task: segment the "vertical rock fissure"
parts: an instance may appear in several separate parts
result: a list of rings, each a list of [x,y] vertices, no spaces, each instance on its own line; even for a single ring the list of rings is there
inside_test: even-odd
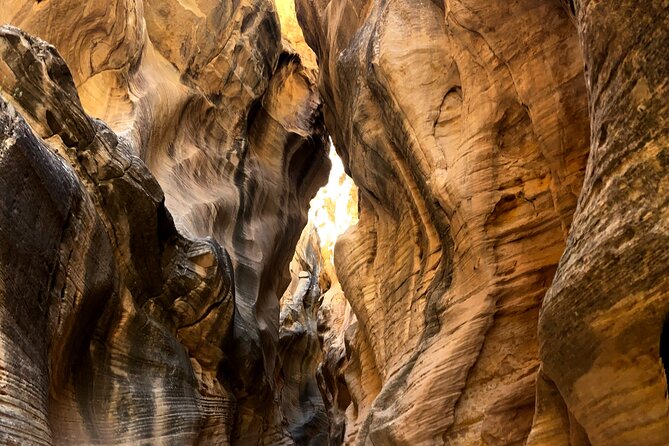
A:
[[[342,163],[331,143],[329,156],[332,166],[327,184],[320,189],[310,204],[309,219],[296,248],[290,267],[292,281],[281,299],[281,311],[279,323],[279,356],[280,370],[278,381],[281,391],[281,405],[291,437],[299,445],[321,445],[343,437],[341,411],[345,410],[350,402],[345,382],[339,368],[345,356],[344,333],[350,325],[350,321],[345,321],[347,311],[350,312],[350,305],[341,291],[334,265],[334,248],[337,237],[357,220],[357,191],[351,179],[346,174]]]
[[[666,395],[669,399],[669,315],[665,319],[660,337],[660,344],[659,349],[660,359],[662,363],[665,374],[665,383]]]

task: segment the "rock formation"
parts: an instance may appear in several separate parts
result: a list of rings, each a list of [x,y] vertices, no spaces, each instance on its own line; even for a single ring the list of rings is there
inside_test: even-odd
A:
[[[3,2],[0,19],[55,44],[55,48],[12,27],[3,27],[0,37],[0,77],[2,136],[0,240],[2,331],[0,418],[2,442],[47,444],[165,442],[176,444],[276,443],[288,437],[278,405],[274,380],[279,334],[279,298],[290,281],[288,266],[307,215],[308,202],[325,179],[329,163],[325,150],[325,136],[311,55],[299,53],[300,42],[281,37],[279,20],[272,1],[213,2],[113,1]]]
[[[578,37],[568,14],[557,2],[535,1],[359,2],[298,0],[298,17],[318,58],[326,124],[360,192],[360,221],[339,240],[334,252],[337,274],[358,321],[344,373],[354,407],[347,412],[346,440],[360,444],[523,444],[531,428],[534,411],[535,376],[540,362],[536,334],[539,308],[562,253],[582,181],[588,147],[588,113]]]
[[[343,444],[346,432],[347,412],[354,410],[346,378],[347,353],[352,351],[351,342],[357,326],[357,319],[341,288],[341,284],[335,278],[329,289],[323,294],[317,318],[319,336],[323,356],[317,376],[324,404],[328,414],[329,422],[329,433],[330,445]]]
[[[661,48],[667,48],[667,2],[626,2],[614,8],[605,2],[500,1],[452,0],[427,2],[298,0],[298,15],[308,41],[318,55],[326,124],[361,193],[360,222],[338,241],[335,258],[339,279],[358,320],[345,365],[338,366],[353,399],[346,418],[346,441],[358,444],[525,444],[532,427],[531,444],[639,444],[664,444],[669,441],[666,385],[658,353],[660,335],[669,305],[663,280],[669,263],[666,252],[667,226],[663,222],[667,116],[667,66]],[[547,296],[537,340],[537,315],[564,248],[581,187],[589,144],[589,120],[592,127],[592,153],[577,220],[555,282]],[[535,383],[539,366],[537,413],[535,420]],[[636,416],[634,408],[647,407],[648,415]]]
[[[6,444],[527,445],[666,445],[669,441],[669,281],[669,153],[669,4],[664,0],[606,2],[602,0],[244,0],[229,2],[208,0],[6,0],[1,10],[0,45],[0,442]],[[330,248],[307,222],[308,203],[325,181],[330,164],[325,149],[329,135],[357,187],[326,204],[356,210],[358,221]]]
[[[309,225],[304,231],[298,243],[294,258],[291,264],[292,281],[281,300],[279,343],[280,376],[278,380],[281,391],[281,404],[292,439],[299,445],[322,445],[328,443],[329,420],[317,380],[318,368],[322,360],[322,352],[317,329],[318,312],[323,288],[330,286],[323,265],[319,237],[313,226]]]
[[[2,334],[2,442],[12,444],[61,444],[122,441],[135,442],[170,435],[176,442],[217,441],[230,435],[232,413],[216,409],[233,404],[234,398],[217,377],[217,366],[223,359],[224,344],[231,332],[234,307],[232,270],[228,255],[211,239],[188,239],[179,235],[165,206],[161,189],[142,162],[132,156],[127,140],[117,137],[103,122],[92,119],[83,112],[65,64],[52,47],[13,28],[0,28],[0,55],[3,92],[11,92],[17,107],[1,99],[0,130],[2,137],[2,260],[3,307]]]
[[[576,20],[583,47],[586,83],[590,100],[591,150],[587,173],[566,251],[562,258],[552,286],[545,297],[540,319],[539,334],[542,367],[537,396],[537,411],[530,445],[638,445],[666,445],[669,441],[669,400],[660,347],[664,348],[664,367],[669,368],[667,317],[669,313],[669,112],[669,3],[655,0],[643,2],[618,1],[614,11],[604,2],[582,0],[575,3]]]

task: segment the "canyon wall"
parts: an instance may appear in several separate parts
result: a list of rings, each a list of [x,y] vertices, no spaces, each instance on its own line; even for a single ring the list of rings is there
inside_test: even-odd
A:
[[[392,444],[523,444],[530,430],[534,412],[535,377],[540,363],[536,333],[540,305],[562,253],[581,186],[588,149],[588,111],[578,39],[572,20],[558,3],[541,1],[501,2],[475,1],[424,2],[300,2],[297,14],[320,61],[320,87],[324,99],[326,124],[360,191],[360,222],[339,239],[335,251],[336,268],[345,295],[357,316],[357,327],[344,373],[353,403],[347,414],[346,438],[357,443]]]
[[[602,2],[439,0],[434,1],[364,0],[297,0],[298,20],[318,58],[326,124],[334,142],[360,192],[360,221],[340,238],[334,251],[337,273],[358,322],[337,329],[348,342],[329,364],[332,394],[346,394],[336,411],[343,416],[345,442],[352,444],[527,444],[664,444],[669,439],[666,383],[659,356],[659,340],[669,303],[665,281],[667,264],[666,182],[667,120],[667,2]],[[581,195],[589,152],[587,179]]]
[[[540,0],[196,0],[6,0],[0,9],[0,302],[0,442],[4,444],[467,445],[665,445],[669,438],[669,404],[665,364],[669,362],[668,84],[669,5],[666,1]],[[326,195],[327,213],[340,205],[358,218],[333,247],[307,223],[308,203],[327,179],[329,134],[356,186],[344,196]]]
[[[591,126],[591,148],[586,177],[567,246],[552,285],[544,300],[539,327],[541,366],[537,398],[537,414],[529,445],[665,445],[669,440],[669,402],[665,367],[669,367],[667,316],[669,312],[669,70],[669,3],[660,1],[620,1],[615,7],[602,1],[583,0],[575,2],[576,19],[583,49]]]
[[[290,281],[288,265],[307,217],[308,202],[326,179],[329,166],[313,56],[295,34],[283,33],[273,1],[200,2],[115,0],[110,2],[81,0],[30,2],[14,0],[2,4],[0,19],[52,44],[5,25],[0,32],[1,151],[0,156],[0,260],[1,353],[0,438],[3,444],[136,444],[140,442],[182,444],[277,444],[290,441],[275,382],[279,341],[279,299]],[[285,28],[300,31],[294,19]]]

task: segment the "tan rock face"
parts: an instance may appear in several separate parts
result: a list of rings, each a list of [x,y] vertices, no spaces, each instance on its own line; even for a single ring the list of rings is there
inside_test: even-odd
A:
[[[3,28],[0,38],[0,93],[2,97],[2,218],[0,225],[2,304],[2,380],[9,386],[0,399],[3,441],[31,441],[50,444],[168,441],[176,443],[276,443],[290,436],[282,426],[283,415],[276,402],[275,374],[279,331],[279,298],[290,281],[288,266],[306,218],[308,202],[325,179],[329,164],[314,70],[304,65],[294,36],[282,37],[274,2],[142,1],[5,2],[0,10],[0,23],[9,23],[53,43],[58,51],[11,28]]]
[[[583,44],[590,109],[592,147],[584,186],[567,247],[554,281],[544,301],[539,326],[542,366],[542,385],[538,387],[537,412],[530,443],[534,445],[557,445],[576,444],[665,445],[669,440],[669,405],[665,367],[669,368],[667,315],[669,311],[669,222],[667,162],[669,153],[669,62],[665,54],[669,47],[668,2],[618,2],[614,11],[602,1],[575,1],[578,28]],[[664,364],[659,360],[662,347]]]
[[[447,1],[443,2],[297,1],[298,18],[319,59],[321,92],[325,100],[325,119],[334,141],[360,191],[360,222],[337,241],[335,262],[343,290],[357,317],[357,328],[349,346],[344,374],[352,402],[347,412],[346,440],[360,444],[523,444],[530,431],[534,412],[535,379],[539,363],[536,332],[539,309],[562,253],[583,178],[588,148],[588,111],[577,30],[564,8],[556,2]]]
[[[358,322],[341,325],[344,305],[330,319],[331,339],[350,339],[346,344],[325,341],[325,367],[344,380],[325,381],[332,396],[346,388],[352,401],[342,400],[331,420],[345,411],[345,426],[330,435],[355,444],[522,444],[543,445],[668,444],[669,432],[666,367],[669,362],[666,196],[667,118],[667,4],[659,1],[610,3],[592,0],[555,2],[438,1],[428,2],[298,0],[298,14],[308,40],[319,56],[321,92],[326,99],[325,120],[361,192],[361,221],[338,242],[336,253],[337,272]],[[588,144],[592,142],[584,189],[580,192]],[[571,229],[577,196],[579,207]]]
[[[669,441],[669,344],[668,85],[669,11],[666,0],[604,2],[600,0],[256,0],[52,0],[38,1],[4,0],[0,14],[0,36],[0,444],[35,444],[498,445],[666,445]],[[333,245],[305,227],[309,202],[327,177],[326,126],[356,186],[340,197],[324,193],[322,215],[357,214],[358,221]]]

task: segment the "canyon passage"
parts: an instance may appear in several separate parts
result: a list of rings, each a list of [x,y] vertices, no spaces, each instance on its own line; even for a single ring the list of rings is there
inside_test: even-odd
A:
[[[660,0],[3,0],[0,6],[0,445],[357,445],[667,446],[669,435],[669,1]]]

